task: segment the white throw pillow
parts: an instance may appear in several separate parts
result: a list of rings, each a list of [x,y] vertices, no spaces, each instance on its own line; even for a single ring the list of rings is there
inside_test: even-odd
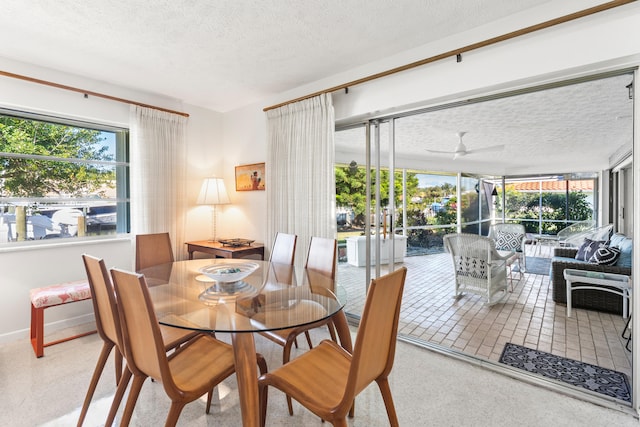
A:
[[[496,249],[504,251],[522,251],[522,242],[524,238],[524,234],[510,232],[498,231],[496,238]]]

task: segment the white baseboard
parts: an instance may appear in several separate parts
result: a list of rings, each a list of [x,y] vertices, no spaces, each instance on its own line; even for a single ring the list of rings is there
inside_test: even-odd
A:
[[[50,340],[46,339],[47,334],[55,333],[64,329],[69,328],[88,323],[95,323],[95,318],[93,313],[83,315],[66,319],[48,323],[45,323],[45,342]],[[22,330],[13,331],[0,335],[0,344],[14,342],[30,338],[30,332],[29,328],[21,329]]]

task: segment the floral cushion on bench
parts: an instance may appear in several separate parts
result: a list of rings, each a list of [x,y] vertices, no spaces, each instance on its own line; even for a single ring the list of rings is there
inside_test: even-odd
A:
[[[30,290],[30,297],[32,305],[36,308],[46,307],[63,304],[76,301],[86,300],[91,298],[91,293],[87,280],[81,280],[79,281],[69,282]]]

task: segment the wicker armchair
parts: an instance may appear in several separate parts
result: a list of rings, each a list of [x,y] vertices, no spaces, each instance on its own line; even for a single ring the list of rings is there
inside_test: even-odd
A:
[[[489,229],[488,237],[496,241],[496,246],[499,252],[503,252],[502,255],[506,255],[508,252],[513,251],[517,253],[518,257],[519,272],[521,274],[526,271],[526,258],[525,254],[526,234],[525,228],[522,224],[510,223],[498,223],[496,224],[492,224]],[[513,242],[509,242],[509,238],[503,239],[503,236],[507,236],[510,235],[516,235],[520,238],[517,247],[502,248],[500,241],[503,240],[507,241],[507,246]]]
[[[483,236],[462,233],[445,235],[443,239],[445,250],[452,256],[455,278],[455,294],[457,298],[464,291],[485,297],[488,304],[491,305],[501,301],[507,294],[507,257],[501,256],[496,250],[494,240]]]
[[[627,275],[631,275],[631,268],[616,266],[617,265],[609,266],[583,262],[574,259],[578,249],[576,248],[555,248],[551,266],[551,273],[553,300],[557,303],[566,304],[566,283],[563,273],[566,268]],[[610,293],[596,290],[583,289],[573,291],[572,296],[572,307],[576,307],[619,314],[623,314],[623,301],[621,296]]]

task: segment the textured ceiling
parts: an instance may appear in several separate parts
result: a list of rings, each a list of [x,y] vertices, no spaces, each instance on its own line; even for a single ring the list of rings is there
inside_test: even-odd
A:
[[[122,86],[165,95],[195,105],[222,112],[231,110],[282,92],[496,20],[549,1],[545,0],[404,0],[397,2],[385,0],[111,0],[2,0],[0,18],[0,57],[34,64]]]
[[[515,175],[529,173],[595,172],[609,168],[612,159],[616,160],[621,154],[630,152],[633,139],[633,101],[629,97],[628,85],[633,81],[631,73],[479,102],[402,117],[397,120],[395,129],[397,165],[403,167],[412,166],[435,170],[464,171],[493,174]],[[341,160],[347,163],[351,155],[355,158],[364,151],[363,132],[356,130],[336,133],[336,149]],[[469,151],[495,145],[504,145],[504,150],[472,153],[454,160],[452,154],[434,154],[426,150],[454,151],[458,141],[457,132],[466,131],[463,141]],[[386,146],[387,128],[381,130],[382,147]]]
[[[2,0],[0,18],[0,57],[44,67],[116,85],[171,97],[188,104],[223,112],[242,107],[290,89],[334,75],[549,2],[545,0],[325,0],[321,1],[273,0]],[[604,168],[613,154],[631,145],[632,108],[625,87],[631,80],[629,76],[486,102],[405,118],[398,122],[398,158],[436,166],[443,170],[463,170],[494,173],[539,172]],[[431,155],[425,149],[454,150],[457,131],[468,131],[463,139],[469,150],[498,143],[507,146],[502,152],[464,156],[454,162],[449,155]],[[353,148],[338,141],[338,149],[347,152]]]
[[[503,174],[516,174],[533,169],[541,171],[540,165],[544,165],[546,173],[605,169],[609,164],[609,159],[620,150],[629,151],[632,144],[633,129],[632,125],[633,101],[629,99],[627,86],[632,80],[631,74],[582,83],[448,109],[441,110],[408,118],[406,127],[400,121],[397,131],[400,143],[397,149],[404,153],[419,153],[425,149],[453,150],[457,142],[456,131],[467,131],[462,140],[469,150],[495,145],[505,145],[505,150],[467,155],[460,160],[475,161],[487,161],[504,165]],[[451,155],[438,155],[450,159]]]

